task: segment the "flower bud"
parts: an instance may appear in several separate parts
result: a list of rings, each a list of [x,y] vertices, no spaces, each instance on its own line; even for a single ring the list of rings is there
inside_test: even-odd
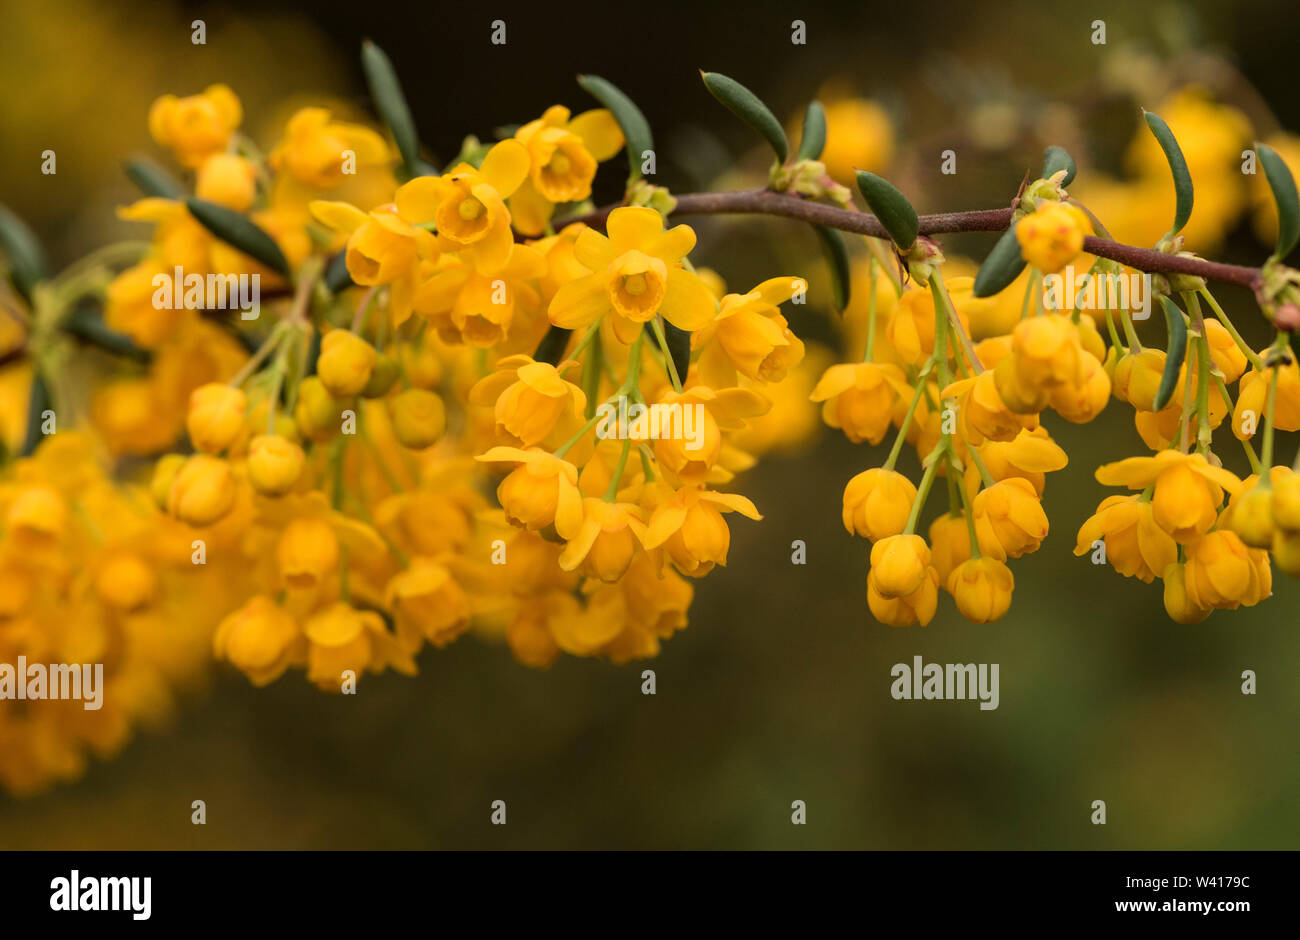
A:
[[[191,441],[197,449],[211,453],[218,453],[231,445],[242,431],[247,405],[247,399],[243,391],[236,387],[218,382],[201,385],[191,393],[186,424]]]
[[[206,526],[216,522],[228,513],[234,503],[235,489],[230,466],[226,461],[206,454],[197,454],[187,459],[175,475],[168,492],[167,509],[169,514],[191,525]]]
[[[105,603],[121,611],[130,612],[146,606],[153,598],[157,590],[158,580],[156,573],[136,554],[123,552],[107,560],[99,570],[95,580],[96,592]]]
[[[306,439],[319,442],[329,440],[341,430],[342,402],[334,398],[326,388],[319,376],[310,376],[300,384],[294,414],[295,423],[301,435]]]
[[[1229,528],[1238,535],[1245,544],[1251,547],[1266,549],[1270,547],[1273,541],[1272,494],[1270,489],[1263,489],[1257,483],[1231,501]]]
[[[195,194],[198,198],[227,207],[237,212],[243,212],[252,204],[256,195],[256,168],[247,160],[234,154],[218,153],[205,158],[197,173]]]
[[[243,606],[226,617],[218,626],[213,639],[214,654],[217,658],[228,661],[244,672],[255,685],[263,686],[279,677],[295,659],[301,658],[305,644],[295,620],[267,596],[257,595],[250,598]]]
[[[1300,531],[1300,473],[1291,472],[1280,476],[1273,480],[1271,509],[1273,522],[1277,527],[1291,532]]]
[[[842,520],[847,531],[876,541],[889,536],[902,534],[918,491],[907,477],[895,471],[881,468],[873,468],[853,476],[846,487],[843,496]]]
[[[377,353],[366,387],[361,392],[362,398],[373,399],[383,397],[391,389],[399,374],[396,362],[390,357],[383,353]]]
[[[174,479],[179,471],[186,461],[186,456],[178,454],[166,454],[156,462],[152,479],[150,485],[150,494],[156,505],[165,511],[168,504],[168,496]]]
[[[963,616],[975,623],[988,623],[1000,619],[1010,607],[1014,585],[1014,577],[1009,567],[995,558],[981,557],[970,559],[957,566],[950,575],[947,586]]]
[[[389,400],[389,409],[395,434],[399,442],[411,449],[423,449],[437,442],[445,432],[445,409],[441,399],[436,393],[423,389],[411,388],[400,393]]]
[[[930,562],[930,550],[922,537],[914,534],[904,534],[887,537],[873,545],[870,558],[872,579],[876,589],[883,598],[898,598],[910,596],[923,584]]]
[[[317,373],[325,387],[335,398],[348,398],[359,395],[368,385],[377,354],[373,347],[355,334],[341,329],[334,329],[323,337],[317,365]]]
[[[280,496],[289,491],[301,476],[305,461],[305,454],[298,444],[280,435],[259,435],[250,442],[247,458],[248,477],[255,490],[265,496]]]
[[[1199,607],[1191,600],[1186,589],[1185,564],[1175,562],[1170,564],[1165,570],[1163,577],[1164,585],[1163,599],[1165,608],[1169,616],[1176,622],[1182,624],[1193,624],[1200,623],[1208,617],[1212,609]]]

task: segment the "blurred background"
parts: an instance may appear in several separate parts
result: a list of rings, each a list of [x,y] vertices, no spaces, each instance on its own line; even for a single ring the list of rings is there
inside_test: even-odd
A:
[[[734,522],[730,564],[699,583],[689,625],[651,662],[622,667],[566,657],[544,673],[518,666],[504,647],[470,637],[421,658],[419,678],[368,677],[355,697],[326,696],[294,676],[261,691],[226,669],[160,734],[141,734],[112,762],[93,761],[82,779],[22,801],[0,794],[0,848],[1294,848],[1300,840],[1298,585],[1279,575],[1270,602],[1182,627],[1167,620],[1158,590],[1072,555],[1076,529],[1108,492],[1091,478],[1099,463],[1144,451],[1129,410],[1113,406],[1087,427],[1048,421],[1073,464],[1049,480],[1044,501],[1053,529],[1040,551],[1016,563],[1016,602],[1001,623],[971,626],[945,600],[930,626],[901,631],[875,624],[865,607],[866,542],[847,536],[838,520],[843,483],[886,454],[825,432],[761,463],[741,484],[767,518]],[[62,264],[124,232],[112,209],[136,196],[120,171],[122,157],[152,151],[145,120],[152,99],[226,81],[242,98],[252,136],[269,144],[293,107],[323,102],[352,117],[369,114],[356,51],[367,35],[386,49],[399,71],[425,146],[447,161],[465,136],[530,119],[555,102],[587,108],[574,74],[603,74],[640,103],[657,135],[660,183],[678,191],[759,185],[769,158],[701,86],[696,69],[720,70],[747,84],[793,124],[812,95],[831,103],[831,155],[885,172],[925,211],[1005,206],[1048,142],[1067,146],[1081,166],[1074,192],[1122,239],[1152,244],[1172,217],[1172,188],[1140,140],[1138,105],[1162,111],[1183,143],[1198,187],[1189,246],[1221,260],[1259,264],[1270,223],[1239,163],[1241,149],[1300,128],[1289,4],[957,4],[750,3],[730,10],[668,0],[646,6],[461,4],[185,3],[3,0],[0,39],[0,199],[27,218]],[[798,334],[834,348],[843,342],[811,231],[783,220],[698,219],[699,259],[739,288],[786,267],[813,279],[813,303],[790,318]],[[928,662],[1000,663],[1000,708],[981,712],[975,702],[898,702],[890,698],[890,667],[920,654]],[[1215,291],[1253,344],[1268,335],[1246,292]],[[992,235],[944,239],[951,254],[982,258]],[[598,202],[618,199],[621,173],[605,172]],[[489,825],[491,802],[508,802],[508,826]],[[58,175],[41,176],[39,153],[56,150]],[[489,44],[490,22],[506,20],[507,45]],[[1258,695],[1241,695],[1242,670],[1258,672]],[[790,825],[791,801],[806,801],[807,826]],[[957,151],[958,173],[939,174],[942,150]],[[191,20],[206,21],[207,45],[190,44]],[[656,670],[657,695],[641,695],[642,669]],[[206,801],[207,825],[191,825],[192,800]],[[790,44],[794,18],[807,23],[807,45]],[[1096,799],[1107,802],[1107,826],[1089,824]],[[807,565],[790,564],[793,540],[807,543]],[[1292,460],[1295,437],[1282,436],[1278,460]],[[1094,20],[1105,21],[1106,44],[1093,44]]]

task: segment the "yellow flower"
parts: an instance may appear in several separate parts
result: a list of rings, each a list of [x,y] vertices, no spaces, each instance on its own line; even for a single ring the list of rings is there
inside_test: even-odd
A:
[[[336,399],[328,392],[319,376],[308,376],[300,385],[293,417],[298,432],[306,439],[319,442],[328,440],[340,432],[344,403]]]
[[[169,514],[191,525],[201,527],[213,524],[229,512],[235,502],[235,485],[229,464],[224,460],[205,454],[196,454],[185,461],[176,472],[168,490],[167,509]]]
[[[963,562],[971,558],[970,537],[965,515],[959,511],[943,513],[932,522],[929,531],[932,559],[932,563],[938,574],[940,584],[946,586],[953,571]]]
[[[1198,608],[1235,609],[1240,606],[1253,606],[1271,594],[1271,576],[1267,552],[1249,549],[1233,531],[1216,530],[1187,546],[1185,576],[1187,596]]]
[[[406,675],[415,675],[416,668],[409,652],[402,650],[393,636],[389,634],[381,617],[376,611],[356,609],[344,602],[336,602],[313,614],[303,625],[303,633],[309,643],[307,654],[307,678],[323,690],[341,692],[343,688],[343,673],[350,670],[356,677],[366,670],[378,672],[390,665]]]
[[[866,441],[873,445],[881,442],[896,416],[899,421],[913,394],[901,369],[891,364],[865,363],[839,364],[829,367],[814,388],[809,400],[823,403],[822,418],[828,426],[842,429],[849,440],[855,443]]]
[[[1274,530],[1272,484],[1291,471],[1285,467],[1273,467],[1270,476],[1270,487],[1260,487],[1260,479],[1256,474],[1248,477],[1239,491],[1233,495],[1219,520],[1219,527],[1228,529],[1236,533],[1248,547],[1267,550],[1273,544]]]
[[[1212,609],[1198,605],[1191,597],[1187,589],[1186,575],[1187,571],[1185,563],[1171,562],[1163,572],[1163,601],[1167,613],[1175,622],[1188,625],[1202,622],[1212,613]]]
[[[1149,584],[1177,559],[1177,542],[1155,522],[1151,501],[1143,501],[1138,494],[1110,496],[1103,500],[1094,514],[1080,527],[1074,552],[1076,556],[1091,554],[1095,541],[1104,540],[1106,560],[1124,577],[1136,577]]]
[[[1275,468],[1272,478],[1273,490],[1271,512],[1276,526],[1287,531],[1300,531],[1300,474],[1293,471],[1278,475]]]
[[[283,530],[276,545],[276,557],[279,572],[285,586],[292,590],[305,591],[316,589],[338,570],[340,555],[339,539],[329,521],[316,515],[293,519]]]
[[[399,638],[405,650],[414,651],[421,636],[439,648],[449,644],[468,628],[470,615],[469,602],[463,590],[445,566],[427,557],[412,558],[408,568],[394,576],[389,582],[385,594],[385,602],[393,612]]]
[[[172,149],[180,163],[188,167],[196,167],[210,154],[225,150],[231,133],[242,121],[242,106],[234,93],[224,84],[210,85],[202,94],[181,98],[168,94],[157,99],[151,106],[148,118],[150,133],[158,144]]]
[[[155,280],[160,274],[168,277],[168,291],[173,271],[164,267],[157,258],[147,258],[139,263],[120,272],[107,286],[105,299],[104,322],[110,328],[127,335],[138,345],[148,349],[155,349],[174,335],[182,321],[192,318],[194,312],[184,309],[172,309],[154,304]]]
[[[567,572],[580,569],[585,575],[607,582],[617,581],[628,569],[634,558],[646,544],[647,532],[640,508],[632,504],[607,502],[602,499],[587,497],[582,502],[583,519],[577,532],[568,542],[559,559],[560,567]]]
[[[933,296],[929,290],[909,287],[898,300],[886,329],[886,338],[903,361],[910,365],[919,366],[934,351],[935,329],[935,313]],[[969,334],[969,317],[962,308],[957,308],[957,315],[963,329]]]
[[[806,284],[801,278],[779,277],[762,282],[746,294],[728,294],[722,298],[720,310],[712,326],[712,333],[724,353],[740,373],[751,379],[767,382],[781,382],[791,368],[798,364],[804,356],[804,344],[790,329],[779,309],[779,304],[787,301]],[[710,330],[706,329],[696,341],[701,344],[708,341]]]
[[[280,496],[288,492],[300,478],[305,464],[305,454],[298,444],[280,435],[258,435],[250,441],[246,463],[250,484],[261,494],[267,496]]]
[[[413,225],[436,224],[438,244],[443,251],[460,252],[482,273],[493,274],[503,270],[515,241],[505,200],[519,188],[530,168],[527,150],[518,141],[506,140],[498,143],[487,153],[479,170],[468,164],[459,164],[440,177],[418,177],[398,188],[396,202],[400,218]]]
[[[1013,477],[998,482],[978,493],[973,502],[973,509],[977,542],[981,553],[1000,560],[1017,557],[1037,550],[1048,533],[1048,520],[1032,483],[1022,478]]]
[[[510,207],[515,226],[524,235],[537,235],[542,233],[550,219],[556,203],[583,201],[590,196],[597,163],[610,159],[623,147],[624,139],[620,128],[609,111],[602,109],[591,110],[571,118],[569,109],[556,105],[547,109],[543,116],[520,127],[514,137],[526,148],[530,162],[528,177],[511,198]]]
[[[1152,506],[1155,522],[1181,544],[1188,544],[1197,540],[1214,525],[1224,489],[1233,494],[1242,487],[1241,481],[1228,471],[1210,464],[1203,455],[1166,450],[1150,457],[1133,457],[1099,467],[1094,476],[1102,485],[1127,486],[1131,489],[1143,489],[1154,484]]]
[[[426,389],[412,388],[406,389],[387,400],[394,434],[399,442],[408,449],[421,450],[431,446],[441,439],[446,429],[445,407],[440,396]]]
[[[343,329],[332,329],[321,339],[321,349],[317,364],[317,373],[328,391],[336,398],[348,398],[360,394],[367,386],[376,358],[376,352],[373,346],[354,333]]]
[[[957,381],[943,390],[942,398],[956,398],[959,430],[968,444],[977,445],[985,440],[1000,441],[1012,441],[1025,429],[1031,430],[1039,425],[1037,415],[1023,415],[1012,412],[1003,401],[998,391],[993,370],[986,370],[977,376]]]
[[[770,400],[750,388],[725,388],[717,391],[705,385],[693,385],[680,394],[667,389],[659,399],[660,406],[673,407],[680,404],[682,411],[681,434],[662,434],[654,442],[654,459],[673,477],[685,483],[701,483],[709,480],[722,453],[723,446],[722,431],[744,428],[744,419],[765,414],[770,407]],[[692,436],[687,429],[687,409],[693,409],[696,435]]]
[[[497,433],[507,435],[519,446],[530,447],[546,439],[567,415],[572,418],[582,414],[586,406],[586,397],[580,388],[564,379],[562,374],[576,363],[570,359],[557,367],[545,362],[535,362],[527,355],[517,355],[498,360],[496,371],[477,382],[469,392],[469,403],[475,405],[493,405]]]
[[[571,330],[584,327],[607,315],[612,316],[615,333],[621,342],[630,344],[648,321],[658,314],[685,331],[697,331],[711,321],[717,312],[717,302],[702,278],[683,267],[683,260],[695,244],[695,233],[689,226],[679,225],[665,231],[662,217],[655,210],[642,207],[621,207],[612,211],[607,222],[608,237],[590,228],[580,232],[574,245],[575,257],[593,273],[562,285],[556,293],[548,309],[551,323]]]
[[[540,315],[541,298],[533,282],[546,272],[547,258],[534,247],[515,244],[502,271],[490,276],[480,273],[458,255],[445,254],[417,286],[414,301],[415,311],[426,317],[445,343],[462,343],[485,348],[494,346],[519,333],[510,331],[518,313],[529,318],[524,327],[535,335],[526,336],[529,350],[534,348],[547,321]]]
[[[847,531],[875,541],[902,533],[918,492],[910,479],[896,471],[879,468],[872,468],[854,476],[846,486],[843,496],[842,520]]]
[[[352,280],[362,286],[391,285],[390,301],[394,326],[399,326],[410,316],[421,267],[435,265],[440,253],[437,240],[432,233],[402,218],[394,205],[385,205],[366,213],[345,202],[317,200],[308,205],[313,217],[328,228],[347,235],[345,263]]]
[[[192,443],[200,450],[216,454],[230,446],[242,430],[247,406],[246,396],[241,389],[222,383],[208,383],[191,392],[186,426]]]
[[[96,592],[104,602],[119,610],[127,612],[137,611],[151,603],[157,594],[159,585],[157,572],[135,553],[127,551],[119,551],[104,560],[95,578]]]
[[[1091,233],[1091,225],[1086,215],[1076,207],[1058,202],[1045,202],[1040,204],[1035,212],[1024,217],[1016,225],[1016,238],[1020,245],[1023,259],[1045,273],[1057,273],[1077,257],[1082,249],[1084,236]]]
[[[1148,348],[1136,353],[1128,353],[1120,357],[1114,368],[1113,392],[1117,398],[1128,402],[1141,411],[1152,411],[1164,370],[1166,351]],[[1181,397],[1177,388],[1171,400],[1181,402]]]
[[[501,482],[497,490],[498,499],[510,524],[538,532],[553,525],[560,537],[567,540],[575,537],[582,522],[582,498],[577,486],[579,472],[571,463],[537,448],[521,449],[509,447],[494,447],[475,459],[484,462],[513,462],[517,465]]]
[[[697,486],[687,486],[679,490],[668,500],[659,504],[651,515],[644,544],[648,550],[664,546],[670,559],[683,574],[693,577],[703,577],[717,565],[725,566],[730,542],[729,528],[721,513],[735,511],[755,520],[762,518],[751,500],[738,494],[712,492]]]
[[[1078,382],[1081,350],[1078,330],[1067,314],[1046,314],[1021,320],[1012,332],[1012,351],[1020,384],[1037,389],[1051,389],[1067,383]]]
[[[937,608],[938,592],[938,573],[934,567],[926,567],[920,585],[908,596],[888,598],[882,595],[876,585],[874,568],[869,572],[867,580],[867,593],[869,610],[877,620],[888,625],[902,627],[918,623],[922,626],[928,625]]]
[[[1099,360],[1087,350],[1080,350],[1080,361],[1077,379],[1060,385],[1053,389],[1048,401],[1052,408],[1065,419],[1074,423],[1086,423],[1094,419],[1104,408],[1111,396],[1112,387],[1110,378]]]
[[[841,182],[853,182],[856,169],[878,172],[888,166],[894,151],[894,129],[887,112],[873,100],[853,97],[832,101],[826,105],[827,139],[821,158],[830,175]]]
[[[299,109],[287,122],[284,139],[270,152],[269,163],[275,171],[285,170],[309,185],[318,188],[332,188],[344,180],[345,160],[349,157],[353,162],[349,170],[354,173],[366,167],[386,165],[391,159],[388,147],[381,135],[362,125],[330,121],[329,110],[317,107]]]
[[[1218,320],[1206,319],[1204,323],[1206,331],[1205,335],[1210,347],[1210,355],[1213,365],[1223,373],[1225,383],[1229,385],[1238,380],[1246,370],[1248,363],[1246,355],[1238,346],[1227,329]]]
[[[947,589],[954,599],[960,612],[969,620],[976,623],[988,623],[1000,619],[1010,607],[1014,585],[1014,575],[1005,563],[994,558],[981,557],[967,560],[953,570],[947,582]]]
[[[1263,374],[1253,368],[1241,377],[1237,401],[1233,411],[1232,431],[1239,440],[1249,440],[1264,423],[1270,386],[1273,382],[1274,368],[1268,366]],[[1300,431],[1300,366],[1293,357],[1290,362],[1277,367],[1277,389],[1275,398],[1274,425],[1278,431]],[[1254,420],[1246,420],[1248,411]]]
[[[239,212],[247,210],[252,204],[256,195],[257,171],[255,166],[247,160],[234,154],[217,153],[205,158],[198,171],[194,193],[198,198],[221,205]]]
[[[255,685],[264,686],[278,678],[290,666],[302,660],[305,642],[293,617],[264,595],[254,595],[244,605],[220,621],[213,638],[213,648],[216,658],[230,662],[246,674]]]
[[[870,554],[869,582],[880,596],[887,599],[906,597],[912,594],[921,587],[931,566],[931,553],[929,547],[921,536],[913,534],[900,534],[885,537],[874,544]]]
[[[1022,429],[1012,441],[989,441],[979,447],[979,457],[995,481],[1019,476],[1029,481],[1041,497],[1045,484],[1045,473],[1063,469],[1069,461],[1065,451],[1051,439],[1046,429],[1041,426],[1033,429]],[[978,469],[972,463],[968,471],[978,478]]]

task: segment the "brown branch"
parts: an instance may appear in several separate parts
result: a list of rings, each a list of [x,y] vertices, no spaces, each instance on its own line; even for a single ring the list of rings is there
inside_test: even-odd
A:
[[[730,214],[763,214],[796,219],[848,232],[880,238],[888,238],[887,232],[875,216],[855,210],[844,209],[764,189],[753,189],[733,192],[685,194],[677,197],[677,204],[671,216]],[[1260,269],[1173,255],[1090,236],[1084,239],[1084,251],[1147,272],[1186,274],[1253,288],[1259,286]],[[919,231],[922,236],[966,232],[1003,232],[1011,222],[1012,208],[929,214],[919,216]],[[570,224],[581,222],[602,229],[610,212],[619,206],[608,206],[594,212],[557,221],[554,226],[557,231]]]

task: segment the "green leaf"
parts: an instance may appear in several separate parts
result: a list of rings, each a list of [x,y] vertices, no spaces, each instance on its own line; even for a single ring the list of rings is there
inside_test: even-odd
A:
[[[817,235],[827,259],[830,270],[835,308],[842,314],[847,307],[850,299],[851,289],[850,264],[845,244],[839,231],[815,224],[813,228]]]
[[[624,134],[629,164],[629,182],[642,178],[641,168],[645,153],[654,149],[653,139],[649,125],[640,109],[619,89],[607,80],[595,75],[578,75],[578,85],[611,112]]]
[[[124,170],[129,179],[147,196],[171,199],[180,199],[185,188],[164,169],[146,157],[135,157],[124,162]]]
[[[1168,337],[1168,351],[1163,373],[1154,401],[1154,411],[1161,411],[1168,405],[1176,387],[1181,367],[1185,356],[1187,341],[1187,331],[1183,313],[1167,296],[1161,295],[1160,299],[1165,315]]]
[[[431,168],[418,158],[419,142],[413,119],[392,62],[383,50],[367,38],[362,44],[361,60],[368,88],[380,115],[392,133],[402,159],[407,175],[411,177],[422,175]]]
[[[536,362],[544,362],[557,366],[568,344],[572,330],[552,325],[537,346],[532,357]]]
[[[34,368],[30,390],[26,430],[21,452],[21,456],[30,456],[44,439],[45,436],[42,431],[43,413],[52,407],[52,401],[47,384],[39,368]]]
[[[346,250],[341,250],[332,258],[327,266],[323,277],[323,281],[326,287],[331,293],[336,294],[347,288],[355,285],[346,266]]]
[[[1278,212],[1278,233],[1273,257],[1280,259],[1289,254],[1300,238],[1300,202],[1294,177],[1286,164],[1273,148],[1263,144],[1256,144],[1256,149],[1276,204]]]
[[[808,104],[803,121],[798,159],[803,160],[819,160],[824,149],[827,133],[825,110],[820,101],[814,100]]]
[[[700,72],[704,83],[714,97],[764,138],[774,150],[779,163],[784,163],[788,155],[788,143],[781,124],[763,102],[746,87],[728,76],[715,72]]]
[[[152,360],[152,353],[138,346],[127,336],[105,326],[100,315],[92,309],[82,308],[73,311],[64,318],[60,325],[63,330],[80,341],[116,356],[143,364]]]
[[[1000,238],[981,266],[974,280],[973,291],[974,296],[979,298],[990,297],[1000,292],[1012,283],[1019,275],[1025,265],[1013,224]]]
[[[0,203],[0,251],[3,255],[5,264],[16,288],[30,303],[35,285],[47,276],[47,267],[43,251],[35,235],[22,219],[5,206]]]
[[[1074,180],[1077,170],[1076,164],[1069,153],[1060,147],[1053,145],[1046,148],[1044,154],[1044,160],[1042,172],[1042,178],[1049,178],[1061,170],[1065,170],[1066,174],[1061,183],[1062,186],[1067,186]]]
[[[185,203],[191,215],[218,238],[279,274],[287,277],[290,273],[288,263],[280,248],[271,236],[245,216],[228,208],[190,196]]]
[[[919,222],[916,212],[905,196],[889,182],[871,172],[858,170],[857,175],[858,187],[869,207],[885,228],[896,245],[903,250],[909,249],[915,242],[919,231]]]
[[[1174,223],[1170,233],[1175,235],[1183,229],[1189,220],[1193,207],[1193,184],[1187,164],[1181,149],[1167,123],[1155,113],[1143,111],[1145,120],[1164,152],[1170,167],[1176,191],[1176,210]]]

